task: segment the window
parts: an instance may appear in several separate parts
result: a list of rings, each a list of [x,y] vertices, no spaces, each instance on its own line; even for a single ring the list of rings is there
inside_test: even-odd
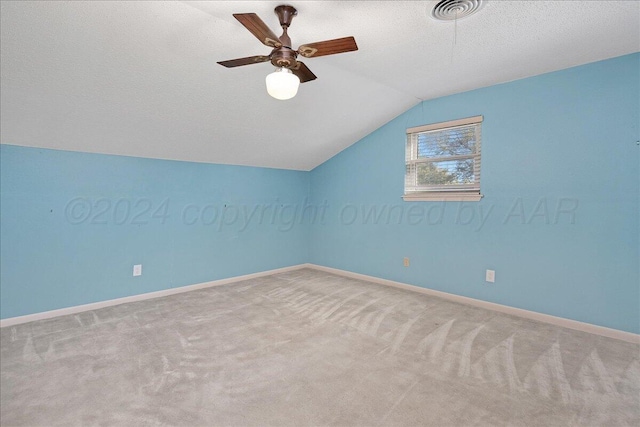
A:
[[[480,188],[481,142],[481,126],[483,115],[407,129],[405,186],[404,201],[433,201],[454,200],[477,201],[481,199]]]

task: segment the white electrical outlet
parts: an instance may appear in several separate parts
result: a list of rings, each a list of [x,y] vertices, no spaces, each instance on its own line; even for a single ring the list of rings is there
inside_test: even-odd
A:
[[[485,278],[486,282],[493,283],[495,282],[495,271],[493,270],[486,270],[486,273]]]
[[[410,261],[408,257],[406,257],[403,259],[403,263],[404,267],[409,267],[410,265]]]
[[[142,265],[140,264],[133,266],[133,276],[141,276],[142,274]]]

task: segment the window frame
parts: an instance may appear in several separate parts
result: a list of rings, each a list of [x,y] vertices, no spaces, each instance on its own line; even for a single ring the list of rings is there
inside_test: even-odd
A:
[[[407,201],[479,201],[483,196],[480,191],[481,179],[481,149],[482,143],[481,139],[483,116],[479,115],[471,117],[426,125],[409,128],[406,131],[405,158],[405,179],[403,199]],[[475,154],[432,157],[425,159],[418,158],[418,134],[470,126],[475,125],[476,136],[475,149]],[[415,165],[431,163],[438,161],[451,161],[465,159],[474,159],[474,175],[477,181],[471,184],[453,185],[440,185],[426,186],[420,188],[416,185],[407,185],[411,179],[415,183],[417,171]]]

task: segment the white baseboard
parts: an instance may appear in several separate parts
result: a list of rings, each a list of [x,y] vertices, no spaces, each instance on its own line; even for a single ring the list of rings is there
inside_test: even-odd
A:
[[[311,266],[308,263],[255,273],[191,285],[135,295],[126,297],[92,303],[54,310],[15,317],[0,320],[0,327],[4,327],[66,315],[88,311],[116,305],[162,297],[211,287],[224,285],[232,283],[295,270]]]
[[[282,268],[191,285],[93,303],[15,317],[0,320],[0,327],[4,327],[66,315],[78,313],[126,303],[147,300],[211,287],[224,285],[274,274],[308,268],[356,279],[389,286],[438,297],[460,303],[483,308],[507,314],[551,324],[558,326],[633,343],[640,344],[640,335],[628,332],[531,311],[489,302],[412,285],[339,269],[306,263]]]
[[[394,281],[338,269],[312,264],[307,264],[306,267],[347,277],[399,288],[424,294],[438,297],[456,302],[491,310],[524,318],[551,324],[562,327],[598,335],[637,344],[640,344],[640,335],[628,332],[550,315],[475,299]]]

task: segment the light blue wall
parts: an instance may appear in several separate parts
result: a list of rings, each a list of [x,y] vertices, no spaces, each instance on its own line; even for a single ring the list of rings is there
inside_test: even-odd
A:
[[[2,318],[6,318],[252,273],[303,263],[308,260],[308,226],[299,222],[309,190],[309,174],[305,172],[156,160],[19,147],[3,144],[0,149],[1,219],[0,311]],[[132,277],[133,264],[143,264],[143,276]],[[198,211],[204,211],[204,216],[198,221]],[[243,212],[253,216],[248,222]]]
[[[309,173],[257,168],[189,163],[48,150],[2,145],[0,149],[0,317],[11,317],[197,283],[308,262],[376,276],[632,332],[639,332],[640,292],[639,262],[640,134],[640,54],[636,54],[430,101],[411,109]],[[483,114],[482,201],[473,203],[402,202],[405,133],[406,127],[477,115]],[[484,283],[484,270],[496,269],[496,284]],[[132,278],[132,265],[143,264],[143,276]],[[377,220],[365,215],[373,209],[382,214]],[[411,267],[401,266],[404,256],[411,258]],[[308,196],[317,209],[306,209]]]
[[[639,223],[640,107],[640,54],[635,54],[429,101],[414,107],[311,172],[311,192],[314,202],[328,204],[326,215],[316,221],[311,230],[310,262],[347,270],[627,331],[640,333]],[[405,128],[466,117],[484,114],[482,158],[482,201],[473,203],[403,202]],[[375,223],[362,217],[371,208],[393,210],[390,218],[384,215]],[[496,284],[484,283],[485,268],[496,270]],[[403,268],[402,257],[410,257],[411,267]]]

